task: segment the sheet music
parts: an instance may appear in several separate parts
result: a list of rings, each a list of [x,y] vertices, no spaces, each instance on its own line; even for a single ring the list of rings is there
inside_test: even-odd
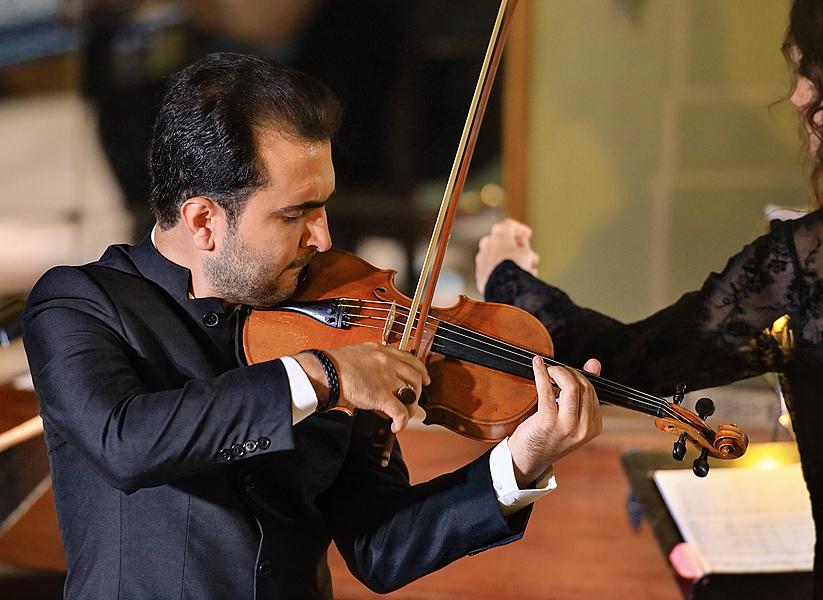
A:
[[[792,464],[768,470],[733,468],[715,468],[703,479],[697,477],[689,470],[662,470],[654,472],[654,479],[683,537],[701,555],[706,572],[719,573],[789,572],[812,570],[815,535],[810,502],[799,464]]]

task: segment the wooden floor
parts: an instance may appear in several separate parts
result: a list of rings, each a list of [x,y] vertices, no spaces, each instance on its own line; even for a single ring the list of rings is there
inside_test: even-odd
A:
[[[607,417],[604,435],[555,465],[559,488],[537,503],[523,540],[462,559],[392,594],[380,596],[370,592],[352,577],[335,550],[330,557],[337,600],[360,600],[382,598],[398,600],[502,600],[588,599],[677,600],[682,596],[645,522],[637,532],[630,527],[625,508],[629,486],[619,464],[620,454],[635,446],[667,447],[671,442],[665,434],[654,432],[648,420],[624,422],[612,428]],[[63,561],[50,490],[38,500],[17,526],[0,538],[0,562],[59,569]],[[433,426],[406,431],[399,437],[414,481],[422,481],[461,466],[484,451],[487,447]],[[28,417],[36,410],[31,395],[5,390],[0,422],[7,427]]]

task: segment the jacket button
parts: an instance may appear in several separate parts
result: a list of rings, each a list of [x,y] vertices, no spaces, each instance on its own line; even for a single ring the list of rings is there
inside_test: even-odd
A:
[[[258,572],[261,578],[268,578],[272,576],[273,572],[272,565],[270,561],[264,561],[259,564],[258,568]]]
[[[225,461],[229,461],[232,459],[232,455],[229,449],[221,449],[218,454],[218,456],[221,460]]]
[[[235,444],[231,447],[231,451],[235,456],[239,457],[244,456],[246,452],[243,446],[244,445],[237,443],[239,444]]]
[[[247,440],[243,445],[243,446],[246,451],[247,452],[252,453],[256,451],[258,447],[258,442],[254,440]]]
[[[253,474],[246,474],[243,480],[243,486],[246,492],[250,493],[254,491],[256,487],[256,480]]]
[[[269,448],[271,444],[271,442],[269,438],[265,437],[260,437],[257,441],[258,446],[259,448],[264,450]]]
[[[202,320],[203,324],[207,327],[214,327],[218,325],[220,319],[218,314],[212,311],[203,314]]]

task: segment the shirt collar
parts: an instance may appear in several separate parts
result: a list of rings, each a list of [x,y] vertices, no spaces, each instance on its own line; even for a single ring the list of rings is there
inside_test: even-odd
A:
[[[189,269],[173,262],[161,254],[154,245],[154,228],[152,228],[151,234],[145,237],[142,242],[126,249],[133,263],[142,276],[158,285],[171,295],[175,300],[184,305],[191,304],[193,309],[200,310],[208,310],[220,313],[226,312],[221,299],[215,297],[195,298],[191,296],[191,273]]]

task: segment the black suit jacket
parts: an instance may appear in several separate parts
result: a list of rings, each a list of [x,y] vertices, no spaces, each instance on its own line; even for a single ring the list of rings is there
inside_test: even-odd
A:
[[[392,590],[461,556],[519,538],[529,511],[503,519],[491,484],[487,455],[459,470],[418,486],[411,486],[398,448],[388,469],[377,467],[380,449],[372,444],[374,429],[385,425],[369,413],[313,415],[293,427],[290,388],[280,360],[243,367],[236,354],[237,311],[225,311],[219,298],[189,299],[190,271],[168,261],[147,240],[138,246],[112,246],[97,263],[79,267],[58,267],[45,274],[31,294],[24,317],[24,340],[45,426],[57,510],[69,567],[65,597],[89,599],[147,599],[330,598],[332,594],[325,552],[333,538],[353,573],[374,591]]]

